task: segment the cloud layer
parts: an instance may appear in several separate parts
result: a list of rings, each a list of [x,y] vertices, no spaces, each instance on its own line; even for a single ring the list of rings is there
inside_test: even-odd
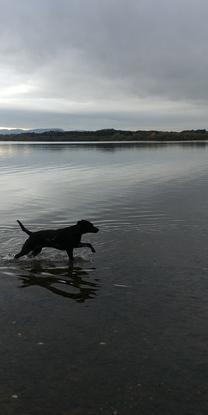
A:
[[[206,118],[208,101],[208,61],[207,48],[208,28],[207,24],[208,12],[208,4],[206,0],[139,0],[47,0],[20,0],[0,0],[1,11],[0,20],[0,126],[29,128],[42,127],[62,127],[66,129],[93,129],[107,127],[140,129],[149,128],[171,129],[194,128],[207,128]]]

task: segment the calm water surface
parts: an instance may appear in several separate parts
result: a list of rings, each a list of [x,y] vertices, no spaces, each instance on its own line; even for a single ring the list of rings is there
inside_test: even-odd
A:
[[[1,340],[0,345],[0,407],[3,414],[31,415],[158,414],[207,414],[208,404],[208,146],[192,144],[147,145],[137,144],[62,145],[58,144],[2,144],[0,146],[0,233]],[[88,219],[101,229],[97,235],[84,235],[83,240],[91,242],[96,249],[96,255],[85,249],[76,250],[74,268],[69,266],[66,253],[47,248],[35,259],[25,257],[15,262],[12,257],[19,251],[26,236],[17,225],[16,219],[20,219],[31,230],[61,227],[73,224],[79,219]]]

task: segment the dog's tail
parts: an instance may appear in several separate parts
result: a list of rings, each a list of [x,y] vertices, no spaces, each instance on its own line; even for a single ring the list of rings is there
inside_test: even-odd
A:
[[[18,219],[17,222],[18,222],[20,226],[23,231],[24,232],[28,234],[29,235],[30,235],[33,233],[26,228],[25,227]]]

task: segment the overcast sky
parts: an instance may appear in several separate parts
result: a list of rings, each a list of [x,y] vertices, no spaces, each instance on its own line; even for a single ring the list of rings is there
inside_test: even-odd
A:
[[[0,127],[17,128],[59,127],[66,129],[89,129],[108,128],[137,129],[175,129],[208,128],[208,0],[202,0],[0,0]]]

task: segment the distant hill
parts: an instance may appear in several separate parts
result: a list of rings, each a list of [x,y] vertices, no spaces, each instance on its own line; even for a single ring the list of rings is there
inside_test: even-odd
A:
[[[206,129],[190,130],[186,130],[178,132],[149,130],[151,131],[141,130],[133,131],[109,129],[105,129],[94,131],[65,131],[61,129],[46,129],[22,130],[17,129],[13,130],[9,130],[1,130],[0,135],[0,141],[46,141],[50,142],[59,141],[68,142],[79,141],[83,142],[92,141],[106,142],[125,141],[159,142],[178,141],[208,141],[208,132]]]
[[[43,128],[38,129],[38,128],[36,129],[25,130],[23,129],[0,129],[0,135],[8,135],[25,134],[30,133],[41,134],[47,132],[60,132],[65,130],[57,128],[51,129],[52,128],[47,128],[41,129]]]

